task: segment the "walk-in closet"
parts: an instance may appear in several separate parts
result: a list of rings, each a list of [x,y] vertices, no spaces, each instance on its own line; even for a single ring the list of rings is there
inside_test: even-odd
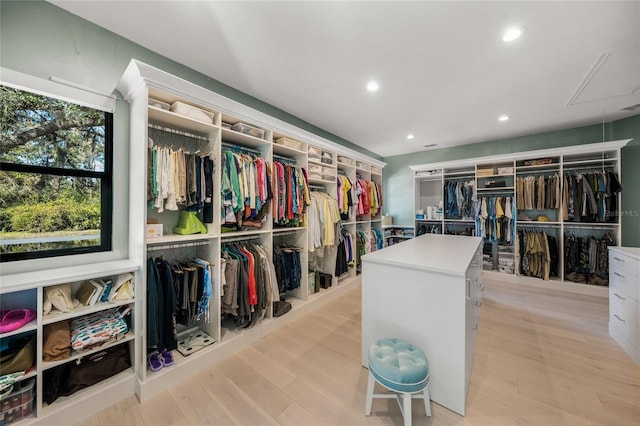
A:
[[[640,411],[640,1],[520,2],[334,2],[127,0],[0,0],[0,426],[225,425],[399,425],[482,424],[638,426]]]

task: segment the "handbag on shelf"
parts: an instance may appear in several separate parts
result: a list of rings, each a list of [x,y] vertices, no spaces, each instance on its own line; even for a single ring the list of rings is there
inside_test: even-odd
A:
[[[131,367],[131,363],[128,344],[120,344],[86,356],[75,361],[71,361],[43,371],[43,401],[51,405],[59,396],[69,396],[80,390],[107,379]]]
[[[35,364],[36,348],[36,337],[35,332],[26,336],[18,336],[12,339],[7,350],[3,351],[0,355],[0,371],[2,375],[6,375],[29,370]]]
[[[320,287],[321,288],[326,289],[332,286],[332,275],[320,271],[316,271],[316,287]]]
[[[83,357],[75,362],[71,362],[67,378],[61,391],[60,395],[67,396],[92,385],[109,378],[131,367],[131,364],[128,344],[120,344]]]

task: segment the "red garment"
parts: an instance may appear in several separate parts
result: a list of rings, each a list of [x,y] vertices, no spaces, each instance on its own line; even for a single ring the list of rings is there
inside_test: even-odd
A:
[[[370,182],[363,179],[359,179],[360,184],[362,191],[358,197],[358,201],[360,204],[358,211],[365,215],[370,214],[371,201],[370,198]]]
[[[239,247],[238,248],[241,252],[247,256],[249,265],[248,269],[248,288],[249,304],[253,306],[258,305],[258,299],[256,287],[255,270],[255,264],[253,255],[247,250],[243,248]]]

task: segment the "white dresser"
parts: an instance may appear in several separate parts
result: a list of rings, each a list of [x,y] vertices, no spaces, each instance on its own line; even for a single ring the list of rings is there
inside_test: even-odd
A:
[[[404,339],[422,348],[427,356],[430,364],[430,396],[433,401],[460,414],[465,415],[466,400],[482,299],[482,239],[477,237],[426,234],[363,256],[362,289],[362,365],[367,366],[369,348],[372,342],[384,337],[395,337]]]
[[[636,363],[640,364],[640,248],[628,247],[609,247],[609,333],[631,357]]]

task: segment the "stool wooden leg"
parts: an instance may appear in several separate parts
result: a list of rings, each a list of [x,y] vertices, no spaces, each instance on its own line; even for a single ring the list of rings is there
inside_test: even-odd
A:
[[[371,373],[369,373],[368,382],[366,401],[365,414],[366,416],[370,416],[371,412],[373,395],[374,391],[375,381]]]
[[[424,388],[423,393],[425,408],[426,416],[430,417],[431,415],[430,401],[430,397],[428,387],[429,389],[428,385]]]
[[[403,400],[403,411],[402,409],[404,420],[404,426],[411,426],[412,424],[412,407],[411,403],[412,399],[412,395],[409,393],[404,393],[402,394]]]

